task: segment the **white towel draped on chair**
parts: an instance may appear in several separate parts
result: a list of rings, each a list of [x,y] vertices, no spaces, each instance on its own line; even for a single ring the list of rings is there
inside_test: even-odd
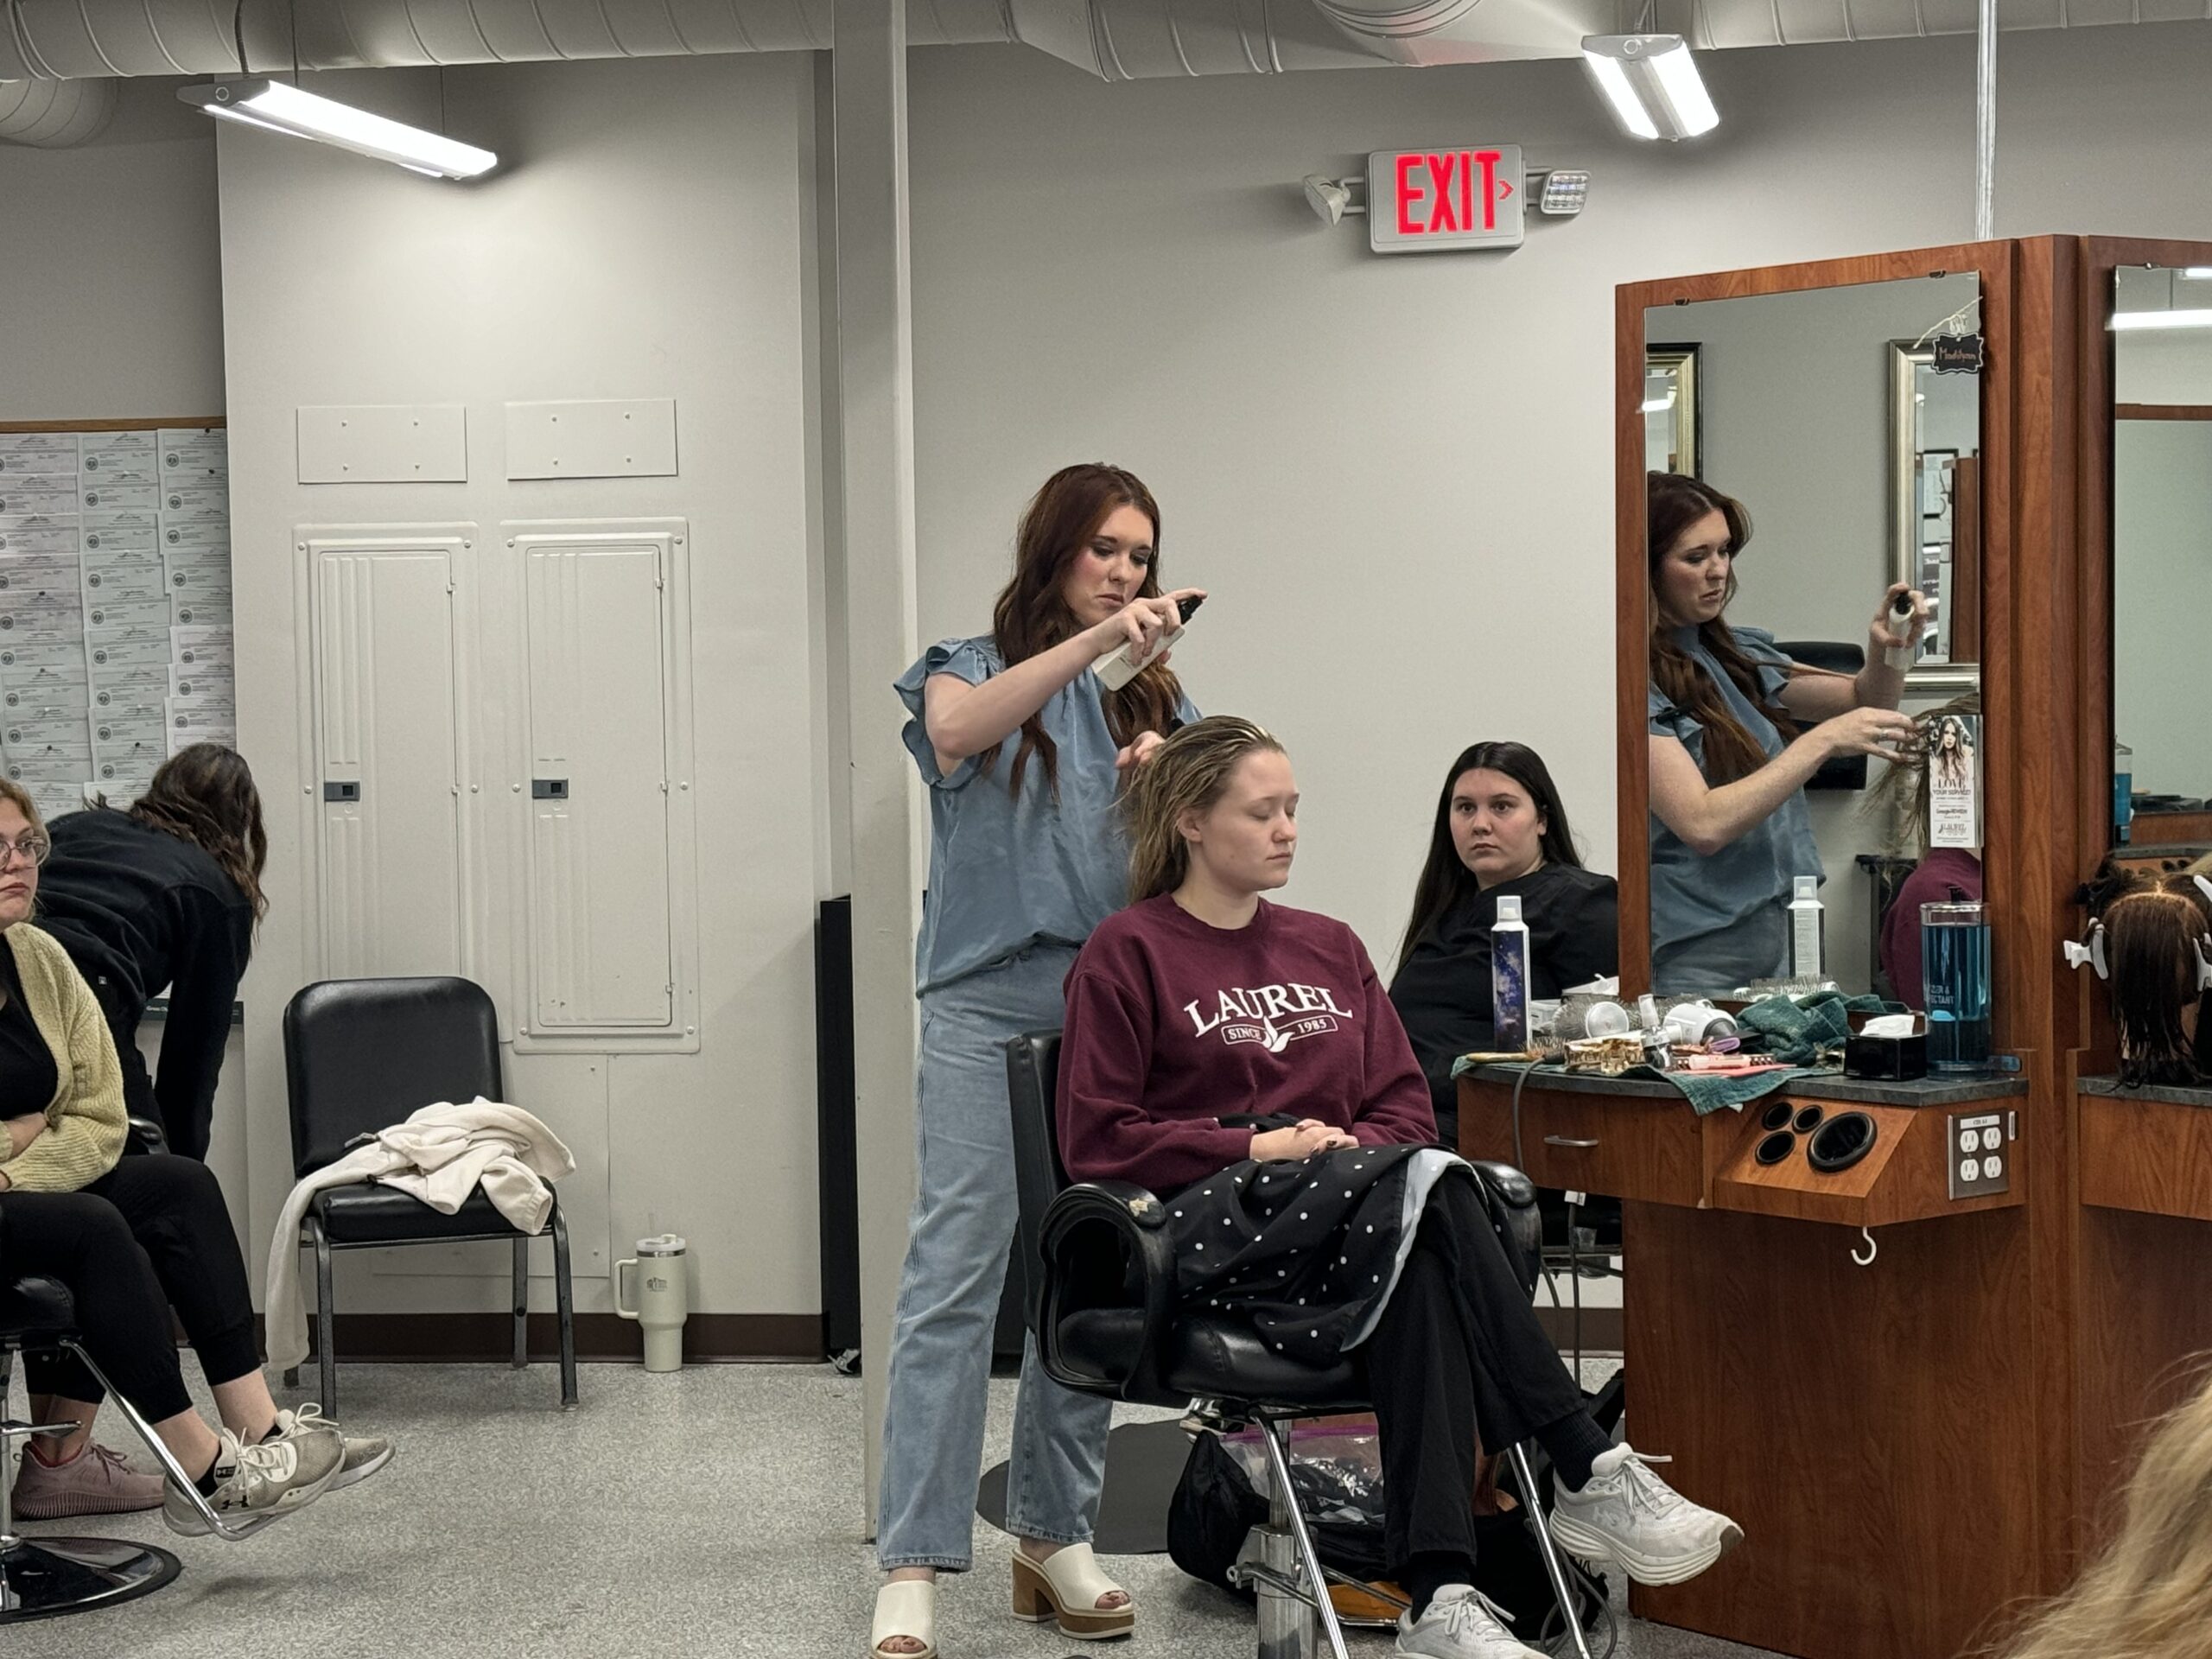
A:
[[[550,1183],[574,1172],[575,1161],[567,1147],[543,1122],[524,1109],[479,1097],[465,1104],[441,1102],[422,1109],[298,1183],[288,1198],[272,1239],[266,1279],[266,1327],[270,1363],[283,1370],[298,1366],[308,1353],[307,1316],[297,1270],[301,1225],[316,1192],[369,1179],[392,1185],[443,1213],[453,1214],[479,1186],[508,1223],[533,1236],[544,1229],[552,1202]]]

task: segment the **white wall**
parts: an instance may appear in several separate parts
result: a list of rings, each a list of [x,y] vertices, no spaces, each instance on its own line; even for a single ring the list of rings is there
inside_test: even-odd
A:
[[[0,143],[0,208],[7,227],[0,287],[0,422],[215,416],[224,405],[213,122],[177,101],[168,83],[125,83],[116,118],[96,143],[77,149],[49,150]]]
[[[243,746],[264,778],[308,781],[297,720],[294,524],[679,516],[690,520],[702,944],[700,1052],[695,1055],[522,1056],[510,1065],[511,1092],[572,1141],[582,1166],[563,1198],[577,1232],[580,1307],[607,1308],[607,1262],[641,1234],[669,1228],[690,1238],[700,1312],[817,1313],[811,931],[821,836],[815,743],[822,673],[815,651],[806,368],[813,178],[810,64],[797,55],[447,71],[442,94],[448,127],[518,158],[511,171],[467,190],[251,129],[226,128],[219,146]],[[302,943],[304,810],[279,809],[271,821],[271,912],[245,993],[254,1231],[265,1238],[289,1179],[286,1138],[279,1009],[315,969]],[[681,474],[674,478],[507,483],[501,433],[506,399],[674,397]],[[420,402],[467,405],[468,483],[304,486],[295,482],[294,410],[301,404]],[[497,1283],[403,1251],[384,1270],[359,1262],[340,1306],[355,1310],[497,1307]],[[429,75],[328,76],[338,95],[435,124],[440,91]]]
[[[1552,762],[1593,864],[1614,866],[1612,286],[1657,276],[1969,239],[1972,228],[1973,43],[1955,39],[1707,54],[1702,64],[1725,119],[1711,142],[1641,147],[1615,135],[1576,64],[1545,63],[1103,86],[1046,60],[976,48],[917,54],[912,88],[918,431],[924,632],[976,632],[1007,569],[1012,522],[1027,492],[1067,460],[1111,458],[1145,475],[1163,502],[1166,579],[1209,583],[1217,595],[1177,663],[1201,707],[1256,716],[1287,737],[1307,798],[1294,902],[1344,916],[1382,957],[1402,925],[1441,768],[1476,737],[1531,741]],[[2212,136],[2212,110],[2200,96],[2212,32],[2198,25],[2006,35],[2001,49],[1999,231],[2179,234],[2207,222],[2212,181],[2145,158],[2198,153]],[[1302,206],[1300,176],[1355,172],[1365,150],[1472,139],[1522,143],[1531,162],[1591,167],[1592,205],[1578,220],[1533,224],[1527,246],[1510,255],[1374,258],[1357,220],[1326,230]]]

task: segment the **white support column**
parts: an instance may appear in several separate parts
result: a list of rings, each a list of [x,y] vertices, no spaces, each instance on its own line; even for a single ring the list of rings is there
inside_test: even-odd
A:
[[[914,1183],[912,950],[919,889],[914,836],[919,780],[898,735],[899,719],[889,683],[917,654],[905,12],[903,0],[836,0],[832,59],[837,344],[845,614],[849,696],[859,1216],[868,1526],[874,1531],[892,1315]]]

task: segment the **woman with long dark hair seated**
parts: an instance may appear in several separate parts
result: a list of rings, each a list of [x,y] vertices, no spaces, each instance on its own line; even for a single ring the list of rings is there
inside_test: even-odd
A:
[[[1446,775],[1389,995],[1429,1087],[1441,1145],[1457,1150],[1457,1096],[1451,1070],[1458,1056],[1495,1047],[1491,1007],[1491,937],[1499,897],[1518,896],[1529,936],[1529,996],[1556,999],[1565,989],[1618,971],[1618,887],[1612,878],[1584,869],[1557,787],[1539,753],[1517,741],[1488,741],[1470,746],[1454,760]]]
[[[97,809],[63,815],[50,826],[51,853],[41,874],[40,918],[92,987],[116,1044],[129,1111],[162,1123],[168,1151],[204,1160],[209,1144],[213,1104],[238,988],[266,903],[259,882],[268,852],[260,799],[245,759],[226,747],[200,742],[166,760],[143,795],[126,810]],[[149,1077],[135,1037],[149,1001],[168,990],[157,1077]]]
[[[1401,1623],[1397,1651],[1438,1659],[1535,1659],[1473,1587],[1473,1494],[1478,1448],[1539,1440],[1560,1477],[1551,1529],[1576,1554],[1619,1562],[1640,1583],[1679,1583],[1705,1570],[1742,1536],[1733,1522],[1675,1494],[1630,1446],[1609,1445],[1535,1319],[1464,1161],[1436,1147],[1427,1086],[1363,947],[1345,925],[1262,899],[1287,880],[1297,839],[1295,779],[1280,744],[1249,721],[1211,717],[1169,737],[1128,791],[1132,903],[1095,931],[1068,976],[1058,1111],[1062,1159],[1075,1179],[1135,1180],[1166,1198],[1184,1301],[1239,1315],[1271,1347],[1320,1363],[1351,1349],[1363,1351],[1385,1462],[1387,1550],[1414,1605]]]

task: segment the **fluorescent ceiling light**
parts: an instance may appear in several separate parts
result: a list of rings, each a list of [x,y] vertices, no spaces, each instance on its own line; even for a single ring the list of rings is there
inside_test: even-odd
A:
[[[1589,35],[1581,41],[1586,66],[1623,128],[1631,135],[1641,138],[1675,140],[1700,135],[1717,126],[1719,118],[1703,84],[1687,41],[1678,35]]]
[[[498,164],[496,154],[263,77],[218,81],[180,88],[177,97],[217,117],[328,143],[433,176],[463,180],[479,176]]]
[[[2202,266],[2186,268],[2180,273],[2184,280],[2199,281],[2212,280],[2212,267]]]
[[[1648,415],[1664,412],[1673,408],[1676,401],[1676,393],[1670,390],[1664,397],[1647,400],[1642,404],[1640,412]]]
[[[2115,313],[2111,319],[2110,327],[2116,331],[2157,329],[2212,328],[2212,309],[2177,309]]]

